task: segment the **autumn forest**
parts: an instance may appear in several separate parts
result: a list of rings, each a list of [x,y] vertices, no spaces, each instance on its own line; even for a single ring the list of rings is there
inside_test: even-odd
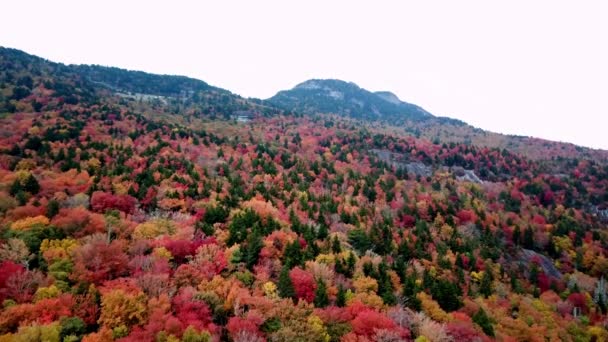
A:
[[[231,341],[236,342],[291,341],[347,342],[452,341],[608,341],[608,298],[605,280],[608,269],[608,152],[584,149],[567,144],[495,135],[467,128],[463,123],[423,116],[396,122],[308,110],[314,106],[301,97],[296,108],[266,100],[247,99],[187,77],[153,75],[114,68],[57,64],[13,49],[0,47],[0,341]]]

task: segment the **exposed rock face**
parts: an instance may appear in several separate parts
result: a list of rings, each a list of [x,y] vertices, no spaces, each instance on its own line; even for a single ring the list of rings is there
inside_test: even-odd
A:
[[[433,172],[433,168],[431,166],[418,161],[410,161],[407,155],[398,153],[395,153],[388,150],[380,149],[371,149],[370,152],[374,153],[379,159],[393,167],[404,169],[409,173],[422,177],[431,176]],[[454,166],[449,168],[444,166],[440,168],[445,171],[451,171],[459,181],[466,181],[481,184],[485,183],[475,174],[474,170],[468,170],[458,166]]]
[[[602,209],[597,206],[592,206],[589,208],[589,212],[593,215],[597,217],[600,221],[604,223],[608,223],[608,209],[604,208],[605,209]]]
[[[406,155],[398,153],[391,152],[387,150],[373,149],[369,151],[378,156],[379,159],[393,167],[407,170],[407,172],[418,176],[424,177],[432,175],[433,171],[432,167],[421,162],[417,161],[410,161]]]
[[[377,95],[388,102],[395,104],[399,104],[402,102],[394,93],[387,91],[379,91],[374,93]]]
[[[519,261],[526,264],[526,265],[530,265],[533,261],[538,261],[540,266],[545,274],[549,276],[557,279],[561,279],[563,275],[559,271],[555,266],[551,260],[547,257],[534,251],[526,249],[522,249],[518,256]]]
[[[473,170],[469,170],[462,168],[464,167],[457,166],[453,166],[455,167],[451,167],[451,171],[456,175],[457,179],[461,181],[467,181],[475,183],[482,184],[483,182],[475,173]]]

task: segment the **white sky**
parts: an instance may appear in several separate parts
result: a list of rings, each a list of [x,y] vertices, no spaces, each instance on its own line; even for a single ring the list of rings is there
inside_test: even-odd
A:
[[[369,90],[390,90],[406,101],[418,104],[436,115],[455,117],[481,128],[499,132],[533,136],[608,149],[608,138],[603,137],[608,119],[608,1],[602,1],[351,1],[149,1],[9,1],[3,3],[0,45],[15,48],[58,62],[108,65],[157,73],[188,75],[247,97],[266,98],[310,78],[337,78],[353,82]]]

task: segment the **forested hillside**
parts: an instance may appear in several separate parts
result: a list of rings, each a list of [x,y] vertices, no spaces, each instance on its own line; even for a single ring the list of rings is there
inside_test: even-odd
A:
[[[365,125],[336,115],[308,114],[272,107],[266,102],[245,99],[200,81],[107,68],[55,64],[15,50],[0,49],[0,341],[360,341],[599,341],[608,339],[606,330],[608,301],[604,279],[608,270],[608,165],[571,150],[569,158],[538,161],[502,148],[418,138],[373,124]]]

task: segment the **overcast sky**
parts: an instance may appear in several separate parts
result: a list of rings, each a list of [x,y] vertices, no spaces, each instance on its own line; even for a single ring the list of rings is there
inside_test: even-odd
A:
[[[534,136],[599,148],[608,149],[606,134],[608,119],[608,1],[351,1],[165,1],[19,1],[4,1],[0,45],[17,48],[54,61],[106,65],[158,73],[188,75],[247,97],[266,98],[310,78],[336,78],[353,82],[369,90],[390,90],[406,101],[420,105],[435,115],[455,117],[481,128],[498,132]]]

